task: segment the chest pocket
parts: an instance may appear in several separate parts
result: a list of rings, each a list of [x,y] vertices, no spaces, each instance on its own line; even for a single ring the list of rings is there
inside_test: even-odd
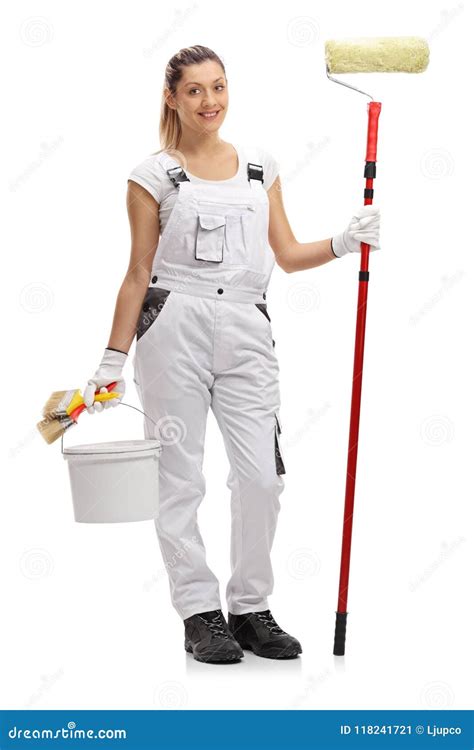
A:
[[[200,212],[198,215],[198,226],[196,235],[195,258],[197,260],[216,262],[222,262],[224,257],[224,247],[225,237],[226,217],[222,215]]]
[[[255,218],[256,210],[255,205],[247,205],[237,208],[236,206],[231,213],[227,216],[226,223],[226,250],[224,258],[225,262],[231,265],[250,265],[252,260],[253,250],[255,251],[257,242],[257,227]]]
[[[221,262],[225,265],[249,265],[252,258],[252,249],[255,250],[258,228],[256,222],[256,207],[250,199],[240,203],[199,200],[197,206],[197,225],[195,251],[195,260]]]

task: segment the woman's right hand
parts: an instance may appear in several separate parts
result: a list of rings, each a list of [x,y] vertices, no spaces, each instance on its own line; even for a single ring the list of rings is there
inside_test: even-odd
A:
[[[128,355],[124,352],[119,351],[107,347],[101,362],[93,377],[88,380],[86,387],[83,392],[83,397],[88,413],[93,414],[111,406],[117,406],[122,399],[126,389],[125,382],[122,376],[122,370]],[[118,397],[102,402],[94,401],[95,390],[100,389],[100,392],[107,392],[106,386],[115,381],[117,381],[114,391],[119,393]]]

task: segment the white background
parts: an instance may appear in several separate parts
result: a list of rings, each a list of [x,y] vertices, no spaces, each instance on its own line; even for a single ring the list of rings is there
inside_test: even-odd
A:
[[[1,704],[3,708],[277,708],[469,708],[468,681],[472,624],[470,558],[472,411],[472,213],[472,124],[468,111],[470,84],[467,74],[473,20],[469,6],[455,0],[379,2],[187,2],[84,2],[77,6],[44,0],[14,6],[2,25],[4,85],[3,135],[4,276],[2,517],[0,527],[1,601]],[[331,37],[421,35],[431,43],[430,65],[426,73],[339,77],[370,92],[381,104],[375,201],[382,211],[381,250],[371,254],[360,434],[345,658],[332,656],[344,497],[359,260],[355,255],[288,276],[276,265],[267,298],[280,366],[282,441],[287,473],[273,555],[275,586],[269,605],[278,622],[302,642],[303,656],[287,663],[259,658],[248,652],[241,663],[227,666],[200,664],[183,651],[183,625],[170,603],[168,584],[152,522],[98,526],[74,523],[67,468],[58,442],[48,447],[34,428],[51,391],[83,386],[95,370],[107,344],[116,297],[128,263],[130,239],[125,200],[127,175],[136,164],[159,147],[158,122],[165,64],[180,48],[195,44],[210,46],[223,58],[229,83],[230,108],[220,134],[226,140],[263,144],[280,163],[285,207],[297,240],[307,243],[342,232],[363,200],[367,98],[326,79],[323,42]],[[218,427],[210,411],[204,468],[208,490],[198,517],[211,566],[221,580],[222,606],[229,570],[230,500],[226,483],[228,464]],[[142,437],[142,420],[133,410],[120,407],[82,420],[66,435],[65,444]],[[138,406],[130,356],[126,366],[127,402]]]

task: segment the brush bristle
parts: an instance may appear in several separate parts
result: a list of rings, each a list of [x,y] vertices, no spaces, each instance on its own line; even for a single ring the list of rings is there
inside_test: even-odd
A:
[[[45,404],[42,411],[44,417],[46,417],[60,413],[66,414],[68,407],[76,393],[76,389],[68,389],[70,390],[57,391],[53,392]]]
[[[65,431],[67,429],[75,423],[73,419],[61,419],[47,418],[37,423],[37,427],[44,440],[49,444],[55,442]]]
[[[64,391],[59,391],[51,394],[51,395],[45,404],[43,408],[43,415],[46,416],[49,414],[53,414],[57,409],[65,393]]]
[[[422,72],[426,69],[429,59],[429,47],[427,41],[419,37],[366,37],[325,41],[325,56],[328,73],[393,72],[400,72],[417,73]]]

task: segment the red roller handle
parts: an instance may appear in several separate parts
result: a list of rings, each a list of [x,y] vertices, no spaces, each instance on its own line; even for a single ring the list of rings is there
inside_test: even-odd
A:
[[[368,273],[370,244],[361,242],[361,259],[359,275],[359,284],[353,370],[351,407],[345,497],[338,602],[336,617],[336,627],[333,653],[337,655],[345,654],[345,644],[347,609],[354,500],[356,475],[363,364],[369,271]],[[368,107],[368,125],[366,159],[366,182],[364,194],[364,205],[372,204],[373,184],[377,151],[378,121],[381,109],[381,102],[369,102]]]
[[[366,161],[376,161],[377,149],[378,121],[381,109],[381,103],[372,101],[368,105],[368,129],[367,142]]]

